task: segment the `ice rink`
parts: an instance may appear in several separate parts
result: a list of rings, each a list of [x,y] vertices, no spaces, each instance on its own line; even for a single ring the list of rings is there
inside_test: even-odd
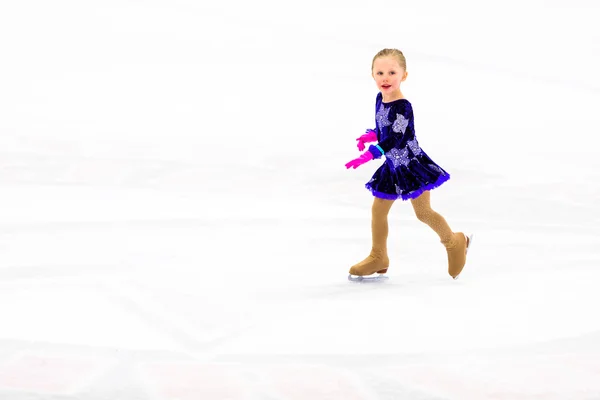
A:
[[[0,8],[0,400],[600,400],[600,163],[598,137],[600,122],[600,6],[593,1],[378,1],[214,1],[170,0],[36,1],[2,1]],[[436,234],[416,218],[409,202],[396,202],[390,214],[390,280],[380,284],[358,284],[347,281],[348,268],[369,254],[371,194],[363,187],[382,160],[347,171],[344,164],[359,155],[355,139],[374,125],[375,85],[370,75],[372,57],[383,47],[399,47],[407,58],[408,79],[401,88],[414,107],[416,135],[423,149],[453,177],[432,193],[432,205],[455,230],[476,234],[466,267],[456,282],[446,272],[446,253]]]

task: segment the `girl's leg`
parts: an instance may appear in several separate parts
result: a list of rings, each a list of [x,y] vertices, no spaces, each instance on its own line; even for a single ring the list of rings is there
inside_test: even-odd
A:
[[[453,234],[452,230],[444,218],[444,217],[432,209],[430,203],[430,191],[425,191],[420,196],[415,199],[410,199],[417,218],[422,222],[423,222],[433,229],[438,235],[442,242],[450,240]]]
[[[461,232],[454,233],[444,218],[444,217],[432,209],[430,203],[430,191],[425,191],[419,197],[411,200],[415,213],[418,219],[426,224],[434,230],[438,235],[442,244],[446,247],[448,259],[448,272],[454,279],[461,272],[466,262],[466,252],[468,244],[466,236]]]
[[[387,200],[375,197],[372,207],[372,218],[371,222],[372,238],[372,247],[371,252],[368,257],[359,263],[351,267],[349,273],[355,275],[361,276],[370,275],[376,272],[381,273],[386,273],[389,265],[389,260],[387,252],[388,224],[388,214],[394,202],[393,200]]]

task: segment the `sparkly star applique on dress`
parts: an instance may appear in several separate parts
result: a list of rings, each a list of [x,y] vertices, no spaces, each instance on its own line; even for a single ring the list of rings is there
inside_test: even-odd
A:
[[[416,140],[417,139],[414,139],[407,142],[407,145],[411,150],[415,156],[419,155],[422,151]]]
[[[388,118],[389,112],[390,112],[390,108],[385,108],[382,103],[376,115],[376,120],[380,130],[384,129],[383,128],[391,125],[391,123]]]
[[[392,127],[393,131],[397,133],[401,133],[400,132],[404,134],[409,121],[401,114],[396,114],[397,117]]]
[[[386,155],[386,156],[392,163],[395,169],[401,165],[407,166],[410,161],[408,150],[407,148],[400,150],[396,148],[392,148]]]

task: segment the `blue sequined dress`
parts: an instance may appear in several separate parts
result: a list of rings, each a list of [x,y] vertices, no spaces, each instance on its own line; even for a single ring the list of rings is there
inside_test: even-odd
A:
[[[377,197],[392,200],[400,199],[405,200],[416,198],[425,191],[438,187],[449,179],[450,175],[438,165],[421,149],[415,136],[414,117],[411,103],[405,99],[399,99],[385,104],[382,99],[382,94],[378,93],[376,100],[376,129],[378,141],[378,146],[384,153],[385,162],[376,171],[370,180],[365,186]],[[381,151],[372,145],[369,149],[377,159],[382,156]]]

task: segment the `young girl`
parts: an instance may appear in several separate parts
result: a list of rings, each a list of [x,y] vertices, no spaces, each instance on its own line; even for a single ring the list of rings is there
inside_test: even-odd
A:
[[[405,57],[401,51],[396,49],[384,49],[375,55],[372,64],[372,75],[379,90],[376,100],[375,110],[376,129],[368,131],[357,139],[360,152],[365,149],[365,143],[379,142],[375,145],[370,145],[367,151],[358,158],[347,163],[346,168],[355,168],[371,160],[385,157],[385,162],[376,171],[366,186],[374,196],[372,208],[372,248],[369,257],[350,268],[349,275],[362,276],[386,273],[389,265],[387,250],[388,224],[387,216],[395,200],[410,200],[418,219],[432,228],[438,235],[447,252],[448,272],[455,280],[458,276],[466,263],[466,256],[472,236],[468,237],[462,232],[453,232],[444,218],[430,207],[430,191],[450,179],[450,175],[433,161],[420,147],[415,135],[414,117],[411,103],[405,99],[400,89],[400,85],[407,77]]]

